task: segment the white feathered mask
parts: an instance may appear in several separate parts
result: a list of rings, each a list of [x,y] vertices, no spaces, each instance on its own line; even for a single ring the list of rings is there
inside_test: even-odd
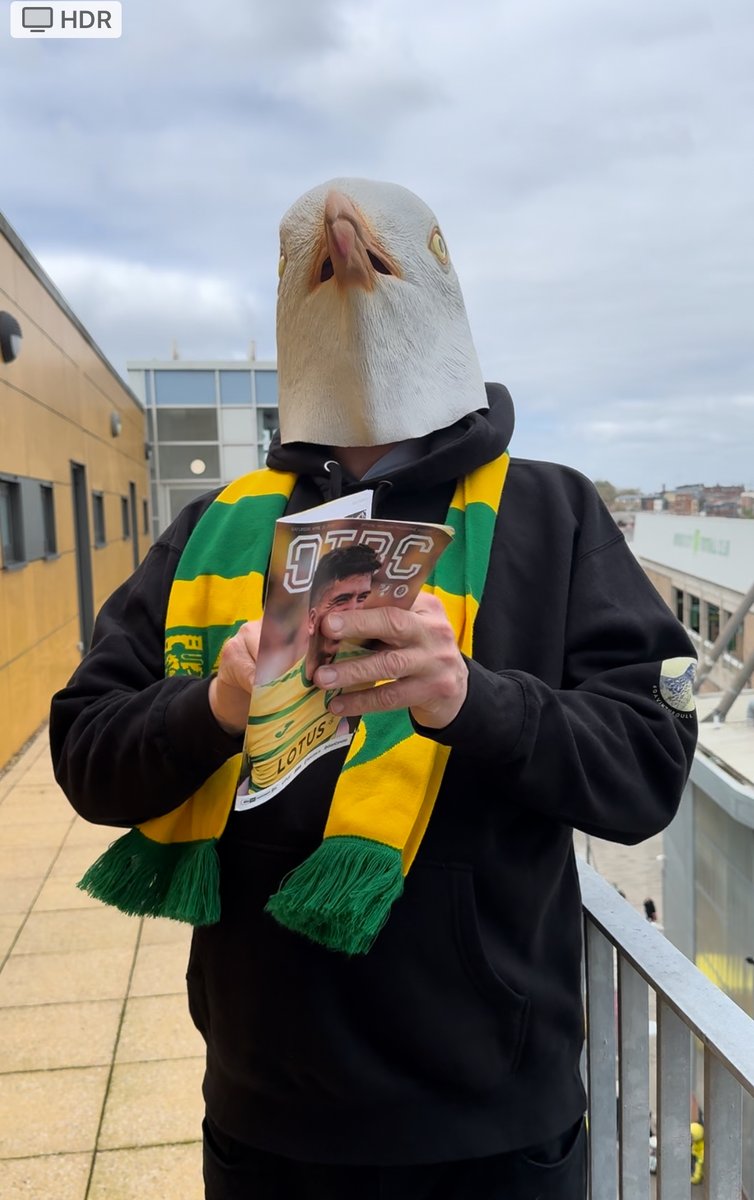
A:
[[[282,443],[304,441],[333,446],[373,446],[420,437],[447,426],[469,412],[488,407],[481,371],[471,336],[460,287],[434,213],[415,195],[399,185],[357,179],[335,179],[305,193],[282,219],[277,322],[279,406]]]

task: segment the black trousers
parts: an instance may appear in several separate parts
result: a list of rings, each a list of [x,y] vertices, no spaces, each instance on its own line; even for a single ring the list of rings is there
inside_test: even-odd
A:
[[[584,1120],[558,1137],[537,1147],[480,1159],[399,1167],[361,1166],[299,1162],[255,1149],[226,1136],[208,1117],[204,1123],[204,1175],[206,1200],[586,1200],[587,1168],[587,1138]]]

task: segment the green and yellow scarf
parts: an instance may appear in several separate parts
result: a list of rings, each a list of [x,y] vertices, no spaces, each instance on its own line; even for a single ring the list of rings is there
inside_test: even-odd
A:
[[[284,880],[266,908],[282,924],[323,945],[350,954],[366,953],[387,919],[424,835],[443,777],[450,749],[415,733],[407,710],[364,715],[355,733],[334,793],[321,846]],[[262,616],[263,588],[277,518],[282,516],[296,481],[295,475],[263,469],[241,478],[224,489],[196,525],[181,556],[169,597],[165,637],[166,676],[207,677],[215,670],[224,644],[246,622]],[[231,757],[187,800],[167,815],[146,822],[114,842],[86,873],[78,886],[94,897],[129,914],[167,917],[197,925],[213,924],[220,919],[219,861],[215,847],[225,828],[238,786],[241,754]],[[461,651],[471,657],[474,623],[485,582],[498,508],[510,460],[507,452],[459,481],[446,519],[455,535],[424,589],[441,599]]]

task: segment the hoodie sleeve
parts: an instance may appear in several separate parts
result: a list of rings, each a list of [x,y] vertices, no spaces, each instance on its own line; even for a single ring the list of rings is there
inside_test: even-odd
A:
[[[134,574],[107,601],[97,617],[91,648],[66,687],[53,696],[50,717],[50,741],[55,777],[76,811],[90,822],[128,826],[165,814],[186,800],[226,759],[242,749],[242,738],[226,734],[215,721],[208,701],[209,679],[164,678],[164,627],[169,593],[181,548],[167,538],[155,544]]]
[[[562,686],[556,689],[523,670],[491,671],[470,660],[468,696],[458,716],[444,730],[417,730],[489,767],[489,777],[505,779],[505,795],[515,803],[607,840],[634,844],[665,828],[676,812],[693,757],[698,732],[691,690],[695,656],[687,635],[648,580],[620,534],[575,561],[569,600]]]

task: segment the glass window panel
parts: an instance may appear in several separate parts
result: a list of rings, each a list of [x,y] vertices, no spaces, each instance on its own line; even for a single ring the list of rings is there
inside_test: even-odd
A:
[[[43,530],[44,540],[44,554],[51,556],[57,554],[57,546],[54,501],[53,488],[49,485],[40,485],[42,504]]]
[[[251,387],[251,370],[220,371],[220,396],[222,405],[251,405],[252,400]]]
[[[195,444],[182,446],[161,445],[160,450],[160,475],[162,480],[171,479],[211,479],[218,480],[220,476],[219,446]],[[191,469],[191,463],[195,464],[195,470]],[[204,463],[203,470],[199,465]]]
[[[253,411],[251,407],[223,410],[221,414],[222,440],[227,443],[248,443],[257,441]]]
[[[257,406],[272,406],[277,407],[278,403],[277,371],[265,370],[256,370],[255,375],[255,382],[256,402]]]
[[[684,619],[684,594],[682,589],[673,588],[673,598],[674,610],[677,618],[682,624]]]
[[[179,514],[184,507],[193,500],[205,495],[210,488],[205,487],[203,488],[169,488],[169,497],[170,519],[171,523]]]
[[[92,496],[93,523],[94,535],[94,543],[95,547],[100,547],[106,545],[106,535],[104,501],[104,497],[102,493],[95,493]]]
[[[215,404],[215,375],[213,371],[194,370],[156,370],[154,374],[157,405],[200,406],[211,406]]]
[[[257,445],[250,445],[227,446],[223,447],[223,478],[227,483],[249,472],[257,469],[258,465]]]
[[[148,536],[150,523],[149,516],[149,502],[145,497],[142,502],[142,532]]]
[[[190,409],[158,410],[157,415],[158,434],[160,442],[185,441],[217,441],[218,436],[217,421],[217,412],[216,408],[208,409]]]
[[[122,530],[122,535],[124,539],[130,538],[130,512],[129,501],[127,497],[121,497],[121,508]]]
[[[20,490],[18,484],[10,481],[0,481],[0,535],[2,546],[2,555],[3,565],[7,566],[24,561],[24,552],[21,535],[20,502]]]
[[[709,641],[715,642],[720,632],[720,609],[718,605],[708,603],[707,608],[707,637]]]
[[[729,639],[726,648],[727,653],[731,655],[738,660],[742,662],[743,650],[743,627],[739,626],[738,632]],[[729,611],[724,611],[724,619],[726,623],[732,615]]]
[[[264,409],[257,412],[258,440],[261,442],[263,451],[266,452],[269,448],[273,433],[277,430],[279,422],[279,415],[277,409]]]
[[[692,631],[700,633],[700,604],[699,597],[689,594],[689,624]]]

